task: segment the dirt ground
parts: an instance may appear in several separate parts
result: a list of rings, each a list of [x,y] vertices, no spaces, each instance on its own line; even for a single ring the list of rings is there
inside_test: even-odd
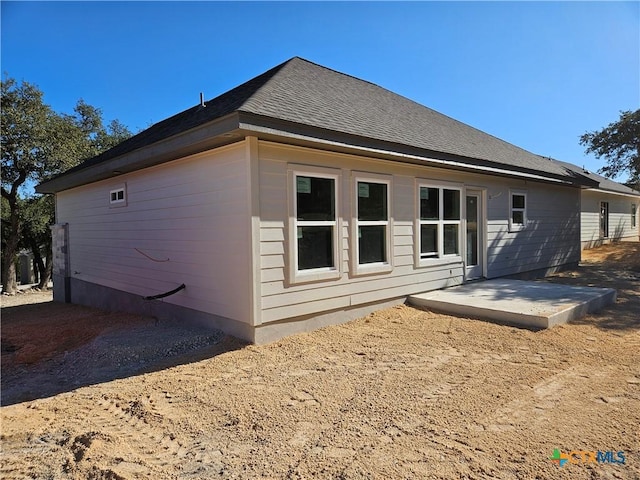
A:
[[[640,243],[624,243],[584,252],[582,266],[546,281],[617,288],[617,304],[573,323],[538,332],[443,315],[404,306],[383,310],[350,323],[290,337],[266,346],[250,346],[229,337],[204,339],[199,331],[184,338],[185,345],[196,338],[195,348],[183,348],[178,355],[157,355],[139,367],[148,372],[121,376],[124,366],[112,357],[110,376],[95,384],[80,373],[92,370],[97,344],[103,349],[120,345],[127,331],[135,344],[156,327],[151,319],[51,303],[51,293],[31,293],[2,298],[2,373],[3,393],[0,478],[7,479],[253,479],[412,479],[416,478],[527,479],[640,479]],[[625,463],[597,463],[587,454],[574,453],[563,467],[550,459],[556,449],[562,452],[613,452],[612,460],[624,455]],[[59,362],[92,346],[92,355],[74,356],[72,376]],[[74,374],[84,378],[77,388],[67,383]],[[47,396],[52,383],[59,382],[58,394]],[[31,400],[19,402],[20,393]]]

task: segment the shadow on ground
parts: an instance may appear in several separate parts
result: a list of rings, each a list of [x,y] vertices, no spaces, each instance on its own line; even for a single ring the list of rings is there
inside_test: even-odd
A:
[[[598,264],[589,263],[581,264],[579,268],[559,273],[544,280],[548,282],[582,286],[613,288],[617,291],[617,302],[595,313],[579,319],[573,320],[570,324],[587,325],[592,325],[603,330],[640,331],[640,270],[633,268],[614,268],[610,265],[606,266]]]
[[[49,397],[83,387],[208,359],[220,354],[243,348],[246,343],[207,327],[181,324],[176,322],[162,321],[147,317],[105,312],[80,306],[47,302],[3,308],[1,401],[2,406]]]
[[[243,348],[248,344],[232,337],[224,336],[222,332],[201,327],[155,320],[154,318],[106,312],[86,307],[44,301],[44,303],[24,304],[2,308],[2,371],[0,404],[7,405],[47,397],[82,387],[208,359],[220,354]],[[584,255],[593,257],[577,268],[549,277],[544,281],[573,285],[615,288],[618,296],[617,303],[596,313],[571,322],[624,333],[640,331],[640,242],[602,247]]]

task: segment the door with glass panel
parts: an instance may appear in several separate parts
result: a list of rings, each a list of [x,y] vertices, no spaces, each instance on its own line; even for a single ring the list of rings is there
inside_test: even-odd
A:
[[[484,222],[483,216],[482,193],[479,191],[474,191],[468,190],[466,194],[466,234],[465,238],[466,254],[465,264],[466,268],[466,279],[469,280],[483,277],[484,249],[484,232],[483,228]]]
[[[600,238],[605,239],[609,237],[609,202],[600,202]]]

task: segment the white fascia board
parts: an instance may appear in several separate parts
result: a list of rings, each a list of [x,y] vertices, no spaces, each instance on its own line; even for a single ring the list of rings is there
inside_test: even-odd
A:
[[[586,191],[605,194],[615,195],[628,197],[636,199],[640,199],[640,193],[636,194],[633,194],[625,193],[609,190],[593,188],[587,188]]]
[[[53,193],[102,180],[170,161],[211,149],[221,145],[215,142],[236,129],[238,124],[237,115],[234,113],[215,120],[125,153],[121,155],[70,173],[66,173],[37,185],[35,190],[39,193]],[[242,140],[241,133],[235,133],[224,142],[232,143]]]
[[[240,123],[240,129],[253,132],[274,135],[291,138],[314,143],[359,151],[365,153],[381,155],[388,155],[402,159],[417,161],[435,166],[450,167],[454,167],[459,169],[477,171],[484,174],[497,174],[527,179],[547,182],[551,182],[563,185],[572,185],[571,182],[547,176],[492,167],[474,165],[456,161],[436,159],[369,147],[358,146],[340,142],[312,137],[271,128],[258,126],[252,124]]]

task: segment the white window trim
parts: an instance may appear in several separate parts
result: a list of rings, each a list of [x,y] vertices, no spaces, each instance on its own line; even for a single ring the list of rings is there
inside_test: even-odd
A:
[[[116,188],[112,188],[109,192],[109,204],[110,208],[114,208],[127,206],[127,195],[126,184],[122,184]],[[117,193],[122,192],[122,199],[118,199],[114,200],[112,198],[114,194],[119,194]]]
[[[528,216],[527,212],[528,208],[528,202],[527,191],[523,190],[510,190],[508,199],[509,215],[509,232],[516,232],[521,231],[526,229],[528,221]],[[524,208],[513,208],[513,195],[524,196],[525,201]],[[523,212],[523,224],[519,224],[513,223],[513,212]]]
[[[435,266],[455,263],[459,263],[463,261],[462,252],[462,244],[463,217],[465,213],[463,204],[464,192],[464,186],[456,183],[440,182],[418,179],[416,182],[416,191],[415,196],[416,212],[414,237],[415,251],[415,264],[417,267],[426,266]],[[420,189],[423,188],[435,188],[439,189],[439,220],[421,220],[420,215]],[[437,256],[422,257],[421,248],[421,225],[432,224],[438,225],[438,234],[437,245],[438,251]],[[460,220],[443,220],[444,214],[444,197],[443,190],[459,190],[460,198]],[[458,225],[458,254],[444,254],[444,225],[452,225]]]
[[[393,271],[393,246],[392,242],[393,238],[392,203],[392,177],[387,175],[359,172],[352,172],[352,207],[351,230],[351,274],[354,276],[387,273]],[[358,182],[365,182],[383,184],[387,185],[387,221],[358,221]],[[386,261],[373,263],[360,264],[359,258],[360,254],[359,247],[359,226],[374,226],[382,225],[386,226],[386,230],[385,245],[386,249],[385,253]]]
[[[636,228],[637,226],[637,206],[634,202],[631,205],[631,228]]]
[[[290,165],[288,171],[288,198],[289,210],[288,221],[289,225],[288,232],[288,279],[290,284],[296,284],[337,279],[341,278],[342,254],[342,234],[341,230],[342,220],[340,213],[341,170],[303,165]],[[335,183],[334,195],[335,207],[335,217],[334,221],[301,222],[297,220],[297,176],[303,176],[333,179]],[[298,251],[297,232],[298,226],[333,226],[333,268],[328,267],[304,270],[298,270]]]

